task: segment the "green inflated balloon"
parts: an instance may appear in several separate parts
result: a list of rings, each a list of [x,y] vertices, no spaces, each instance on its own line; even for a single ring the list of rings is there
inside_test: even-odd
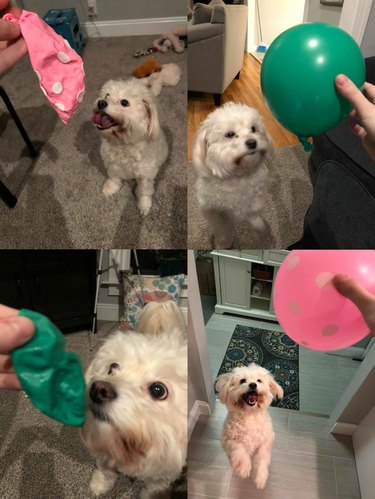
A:
[[[321,23],[304,23],[289,29],[277,37],[268,49],[264,58],[261,71],[261,86],[264,97],[272,113],[283,126],[299,137],[302,143],[306,142],[308,137],[322,133],[337,125],[351,111],[351,105],[336,92],[334,81],[336,76],[341,73],[346,75],[361,89],[365,81],[365,64],[359,47],[352,37],[344,31],[332,25]]]
[[[84,424],[86,407],[85,396],[85,382],[79,357],[74,352],[64,352],[65,338],[58,328],[46,317],[39,313],[23,309],[18,314],[32,320],[35,327],[35,333],[31,340],[11,352],[12,364],[24,390],[30,398],[34,406],[47,415],[67,425],[80,426]]]

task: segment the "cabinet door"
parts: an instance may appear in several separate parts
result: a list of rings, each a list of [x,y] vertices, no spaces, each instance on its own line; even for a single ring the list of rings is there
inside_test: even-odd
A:
[[[28,292],[28,288],[24,273],[23,250],[13,251],[15,250],[2,250],[0,253],[0,303],[15,308],[30,308],[30,300]]]
[[[275,267],[274,269],[274,273],[272,285],[272,290],[270,308],[269,310],[270,314],[271,314],[275,316],[275,313],[273,300],[275,284],[279,267]]]
[[[230,258],[220,257],[219,262],[220,278],[222,294],[222,305],[242,309],[249,309],[250,305],[250,286],[251,264],[250,262],[243,261]]]

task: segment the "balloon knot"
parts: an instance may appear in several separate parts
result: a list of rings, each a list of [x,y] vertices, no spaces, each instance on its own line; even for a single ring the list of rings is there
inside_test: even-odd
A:
[[[306,152],[311,152],[313,147],[311,142],[309,142],[307,137],[301,136],[298,137]]]

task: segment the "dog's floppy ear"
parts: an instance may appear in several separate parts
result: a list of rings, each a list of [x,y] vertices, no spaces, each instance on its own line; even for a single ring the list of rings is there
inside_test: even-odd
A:
[[[205,162],[206,164],[207,142],[208,129],[206,126],[202,126],[198,131],[196,135],[194,144],[193,148],[192,157],[194,165],[197,169],[201,171],[206,169]]]
[[[147,112],[149,124],[148,122],[148,135],[151,139],[155,139],[159,134],[160,130],[160,126],[156,106],[152,98],[144,97],[143,102]]]
[[[231,383],[231,379],[233,375],[233,373],[225,373],[218,376],[215,383],[216,389],[218,392],[220,401],[224,404],[226,404],[228,400],[228,390]]]
[[[270,376],[269,383],[271,393],[273,396],[273,398],[277,398],[282,399],[284,395],[283,388],[276,382],[272,376]]]

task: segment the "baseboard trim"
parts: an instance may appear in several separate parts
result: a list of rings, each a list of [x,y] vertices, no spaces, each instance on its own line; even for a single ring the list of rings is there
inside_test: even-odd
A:
[[[92,38],[107,37],[135,36],[146,35],[159,35],[177,26],[185,24],[187,23],[186,17],[183,16],[179,17],[152,18],[125,20],[113,20],[93,22],[89,22],[83,23],[88,36]],[[149,47],[139,47],[139,49],[145,49]]]
[[[119,319],[119,305],[117,304],[112,304],[98,303],[97,312],[97,320],[101,321],[118,321]]]
[[[211,415],[211,411],[208,403],[198,400],[196,400],[191,410],[189,415],[188,430],[188,438],[190,439],[192,433],[198,420],[201,415],[207,415],[207,416]]]
[[[332,429],[331,428],[331,433],[336,434],[351,436],[356,432],[358,426],[355,424],[346,423],[342,422],[336,422]]]

